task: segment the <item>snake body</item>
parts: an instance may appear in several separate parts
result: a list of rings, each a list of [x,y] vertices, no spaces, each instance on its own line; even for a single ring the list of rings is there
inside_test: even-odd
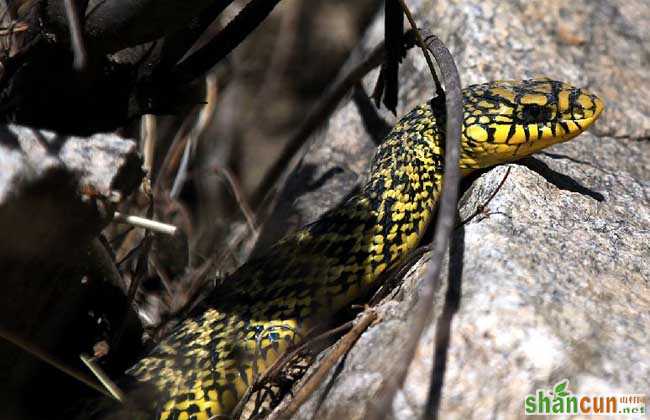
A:
[[[290,234],[271,247],[265,255],[244,264],[229,280],[231,292],[227,297],[217,294],[207,299],[201,313],[183,322],[149,354],[127,372],[135,381],[153,386],[156,396],[152,414],[161,419],[203,419],[227,417],[259,375],[263,373],[289,348],[302,341],[308,332],[327,323],[338,312],[377,289],[379,276],[397,264],[417,246],[431,218],[440,194],[444,156],[444,112],[428,102],[415,108],[401,119],[377,150],[367,182],[359,192],[312,223]],[[590,126],[602,112],[604,105],[597,95],[547,78],[521,81],[500,81],[470,86],[463,90],[464,118],[460,164],[463,173],[524,157],[553,144],[569,140]]]

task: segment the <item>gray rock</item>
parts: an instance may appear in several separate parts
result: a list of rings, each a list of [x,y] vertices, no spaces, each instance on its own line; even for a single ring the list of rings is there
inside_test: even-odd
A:
[[[15,259],[22,261],[39,260],[55,260],[59,257],[63,258],[80,243],[99,233],[111,215],[101,211],[103,203],[109,204],[118,202],[136,188],[142,178],[141,163],[136,143],[111,134],[98,134],[88,138],[76,137],[62,137],[53,132],[12,125],[0,128],[0,254],[0,261]]]
[[[444,328],[439,312],[459,304],[453,315],[439,418],[523,418],[524,396],[568,378],[573,393],[647,393],[650,389],[650,264],[650,143],[644,140],[650,136],[650,85],[648,35],[644,25],[650,12],[647,2],[606,0],[572,2],[462,1],[443,2],[410,1],[421,27],[436,31],[454,54],[464,85],[495,79],[519,79],[541,74],[589,88],[606,99],[606,111],[593,129],[574,141],[554,147],[523,164],[511,164],[507,179],[483,213],[455,231],[451,263],[445,281],[461,289],[458,303],[438,290],[436,319],[425,331],[404,385],[393,402],[392,418],[407,419],[420,417],[428,394],[436,327]],[[327,380],[296,415],[296,419],[365,419],[378,390],[402,355],[403,344],[409,334],[428,256],[424,257],[407,275],[400,289],[378,306],[382,321],[368,330],[349,353],[336,377]],[[276,213],[272,223],[286,223],[283,217],[299,218],[301,222],[312,220],[348,193],[362,178],[373,147],[357,108],[351,102],[340,107],[287,182],[282,202],[292,205]],[[430,97],[431,84],[425,63],[414,49],[401,67],[402,87],[399,110],[400,114]],[[460,215],[463,220],[488,199],[508,170],[503,166],[485,172],[474,181],[461,200]],[[380,17],[363,41],[367,51],[380,41],[384,28]],[[327,197],[292,186],[299,182],[308,183],[320,178]],[[368,90],[376,78],[374,72],[364,81]],[[336,176],[321,179],[335,167]]]
[[[111,218],[111,209],[139,185],[143,174],[136,143],[112,134],[95,135],[87,138],[59,136],[55,133],[13,125],[0,127],[0,285],[3,291],[0,296],[0,370],[4,379],[0,382],[0,418],[43,418],[45,411],[52,413],[84,393],[74,379],[57,371],[19,347],[4,339],[13,337],[75,369],[84,371],[78,354],[91,352],[102,328],[97,321],[116,326],[126,325],[121,343],[125,348],[138,349],[142,328],[117,284],[109,284],[103,274],[110,270],[117,272],[110,254],[105,267],[96,252],[109,253],[96,238]],[[120,348],[110,348],[112,360],[120,360]],[[34,404],[34,395],[38,395],[39,404]]]

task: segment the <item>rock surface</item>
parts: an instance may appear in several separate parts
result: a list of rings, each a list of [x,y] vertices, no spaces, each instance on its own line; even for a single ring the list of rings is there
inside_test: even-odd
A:
[[[575,141],[556,146],[522,164],[509,164],[510,172],[484,213],[456,230],[446,281],[458,295],[439,290],[436,308],[453,314],[449,346],[436,349],[438,359],[447,354],[443,380],[439,418],[523,418],[524,396],[568,378],[571,393],[647,393],[650,389],[650,229],[650,112],[649,38],[644,26],[650,14],[650,6],[645,1],[599,0],[568,3],[557,1],[456,2],[409,1],[421,27],[435,30],[454,55],[464,85],[496,79],[520,79],[540,74],[590,89],[604,98],[607,109],[593,129]],[[427,255],[408,273],[400,290],[379,305],[382,322],[370,328],[348,354],[335,378],[330,377],[301,409],[296,419],[365,419],[378,390],[399,358],[413,319]],[[311,220],[339,201],[362,181],[375,144],[363,126],[369,120],[358,111],[364,108],[351,102],[343,105],[313,143],[285,187],[281,201],[290,204],[276,210],[272,224],[295,225]],[[393,402],[392,418],[409,419],[421,416],[429,388],[436,328],[445,328],[438,313],[422,338],[404,386]],[[423,59],[413,49],[401,68],[402,89],[398,112],[402,114],[431,95],[431,82]],[[497,167],[480,175],[464,194],[459,208],[462,220],[467,217],[492,194],[506,175],[507,167]],[[363,42],[367,52],[381,40],[384,25],[379,18]],[[365,79],[366,90],[371,90],[375,72]]]
[[[78,137],[62,137],[53,132],[13,125],[0,128],[0,254],[0,261],[18,259],[23,261],[65,258],[71,248],[75,248],[77,243],[96,235],[102,228],[110,215],[102,214],[99,201],[117,203],[137,187],[142,177],[141,163],[136,143],[111,134],[99,134],[88,138]],[[53,255],[60,252],[64,255]]]
[[[61,373],[9,341],[21,341],[72,368],[86,372],[78,357],[81,352],[89,352],[101,336],[101,324],[126,325],[122,341],[124,348],[138,349],[141,328],[134,313],[128,310],[126,298],[120,289],[103,277],[96,258],[91,258],[90,244],[98,244],[100,249],[108,253],[96,237],[111,218],[110,209],[137,188],[143,175],[136,142],[110,134],[99,134],[87,138],[60,136],[52,132],[12,125],[0,127],[0,285],[3,291],[0,300],[0,418],[44,418],[59,414],[73,402],[94,392],[71,377]],[[120,361],[120,349],[112,348],[110,354]]]

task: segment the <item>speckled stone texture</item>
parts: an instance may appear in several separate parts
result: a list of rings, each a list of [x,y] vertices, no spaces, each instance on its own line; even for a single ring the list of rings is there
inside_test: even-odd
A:
[[[650,144],[650,71],[650,39],[645,25],[650,17],[650,4],[642,0],[548,1],[409,1],[421,27],[436,31],[453,53],[465,85],[495,79],[519,79],[542,75],[588,88],[605,99],[607,109],[593,128],[575,141],[556,146],[522,164],[511,164],[508,177],[484,213],[455,231],[450,268],[443,279],[460,289],[459,308],[453,317],[439,418],[524,418],[524,396],[566,378],[573,393],[648,393],[650,389]],[[403,342],[410,332],[427,256],[408,273],[401,288],[378,306],[382,321],[368,330],[349,353],[335,379],[329,378],[300,410],[296,419],[363,419],[380,386],[402,354]],[[291,209],[276,213],[276,221],[287,215],[309,220],[339,201],[362,180],[374,146],[358,107],[352,101],[342,106],[313,143],[284,190]],[[434,337],[445,302],[445,287],[438,291],[436,319],[426,330],[408,374],[406,383],[393,402],[392,418],[411,419],[420,416],[427,396],[433,356]],[[430,96],[430,80],[425,63],[413,49],[401,68],[402,89],[398,111],[400,115]],[[487,171],[474,180],[461,199],[460,216],[466,218],[493,193],[506,174],[506,165]],[[379,43],[384,30],[380,17],[363,41],[366,50]],[[318,186],[306,194],[293,186],[299,181]],[[377,76],[373,73],[364,82],[368,92]],[[318,169],[306,172],[310,164]]]
[[[3,338],[15,336],[68,366],[80,369],[79,354],[92,348],[99,327],[88,312],[101,313],[113,325],[128,325],[122,342],[125,349],[138,348],[141,332],[135,313],[127,310],[126,296],[97,273],[97,263],[88,250],[93,240],[110,219],[109,211],[139,185],[143,173],[136,143],[113,134],[99,134],[84,138],[60,136],[53,132],[14,125],[0,126],[0,287],[0,328]],[[0,339],[0,418],[5,419],[57,417],[60,413],[54,413],[68,401],[74,401],[91,393],[71,376],[66,376],[4,339]],[[119,360],[121,351],[119,347],[111,349],[114,360]]]
[[[95,199],[115,203],[119,202],[137,187],[143,175],[136,143],[112,134],[99,134],[89,137],[75,137],[61,136],[54,132],[15,125],[0,126],[0,224],[0,263],[10,261],[17,262],[51,260],[68,257],[70,249],[99,232],[109,219],[99,210]],[[82,194],[91,198],[83,199]]]

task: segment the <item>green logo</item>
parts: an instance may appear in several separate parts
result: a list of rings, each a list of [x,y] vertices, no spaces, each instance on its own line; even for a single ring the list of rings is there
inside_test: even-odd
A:
[[[578,398],[574,396],[567,390],[569,381],[566,379],[554,385],[553,391],[539,389],[535,395],[528,395],[525,400],[525,411],[527,415],[552,414],[578,414]]]
[[[646,412],[646,397],[642,394],[592,395],[577,395],[568,390],[569,381],[565,379],[553,385],[552,390],[546,389],[538,389],[535,394],[530,394],[525,397],[524,404],[525,415],[634,415],[643,416]]]

